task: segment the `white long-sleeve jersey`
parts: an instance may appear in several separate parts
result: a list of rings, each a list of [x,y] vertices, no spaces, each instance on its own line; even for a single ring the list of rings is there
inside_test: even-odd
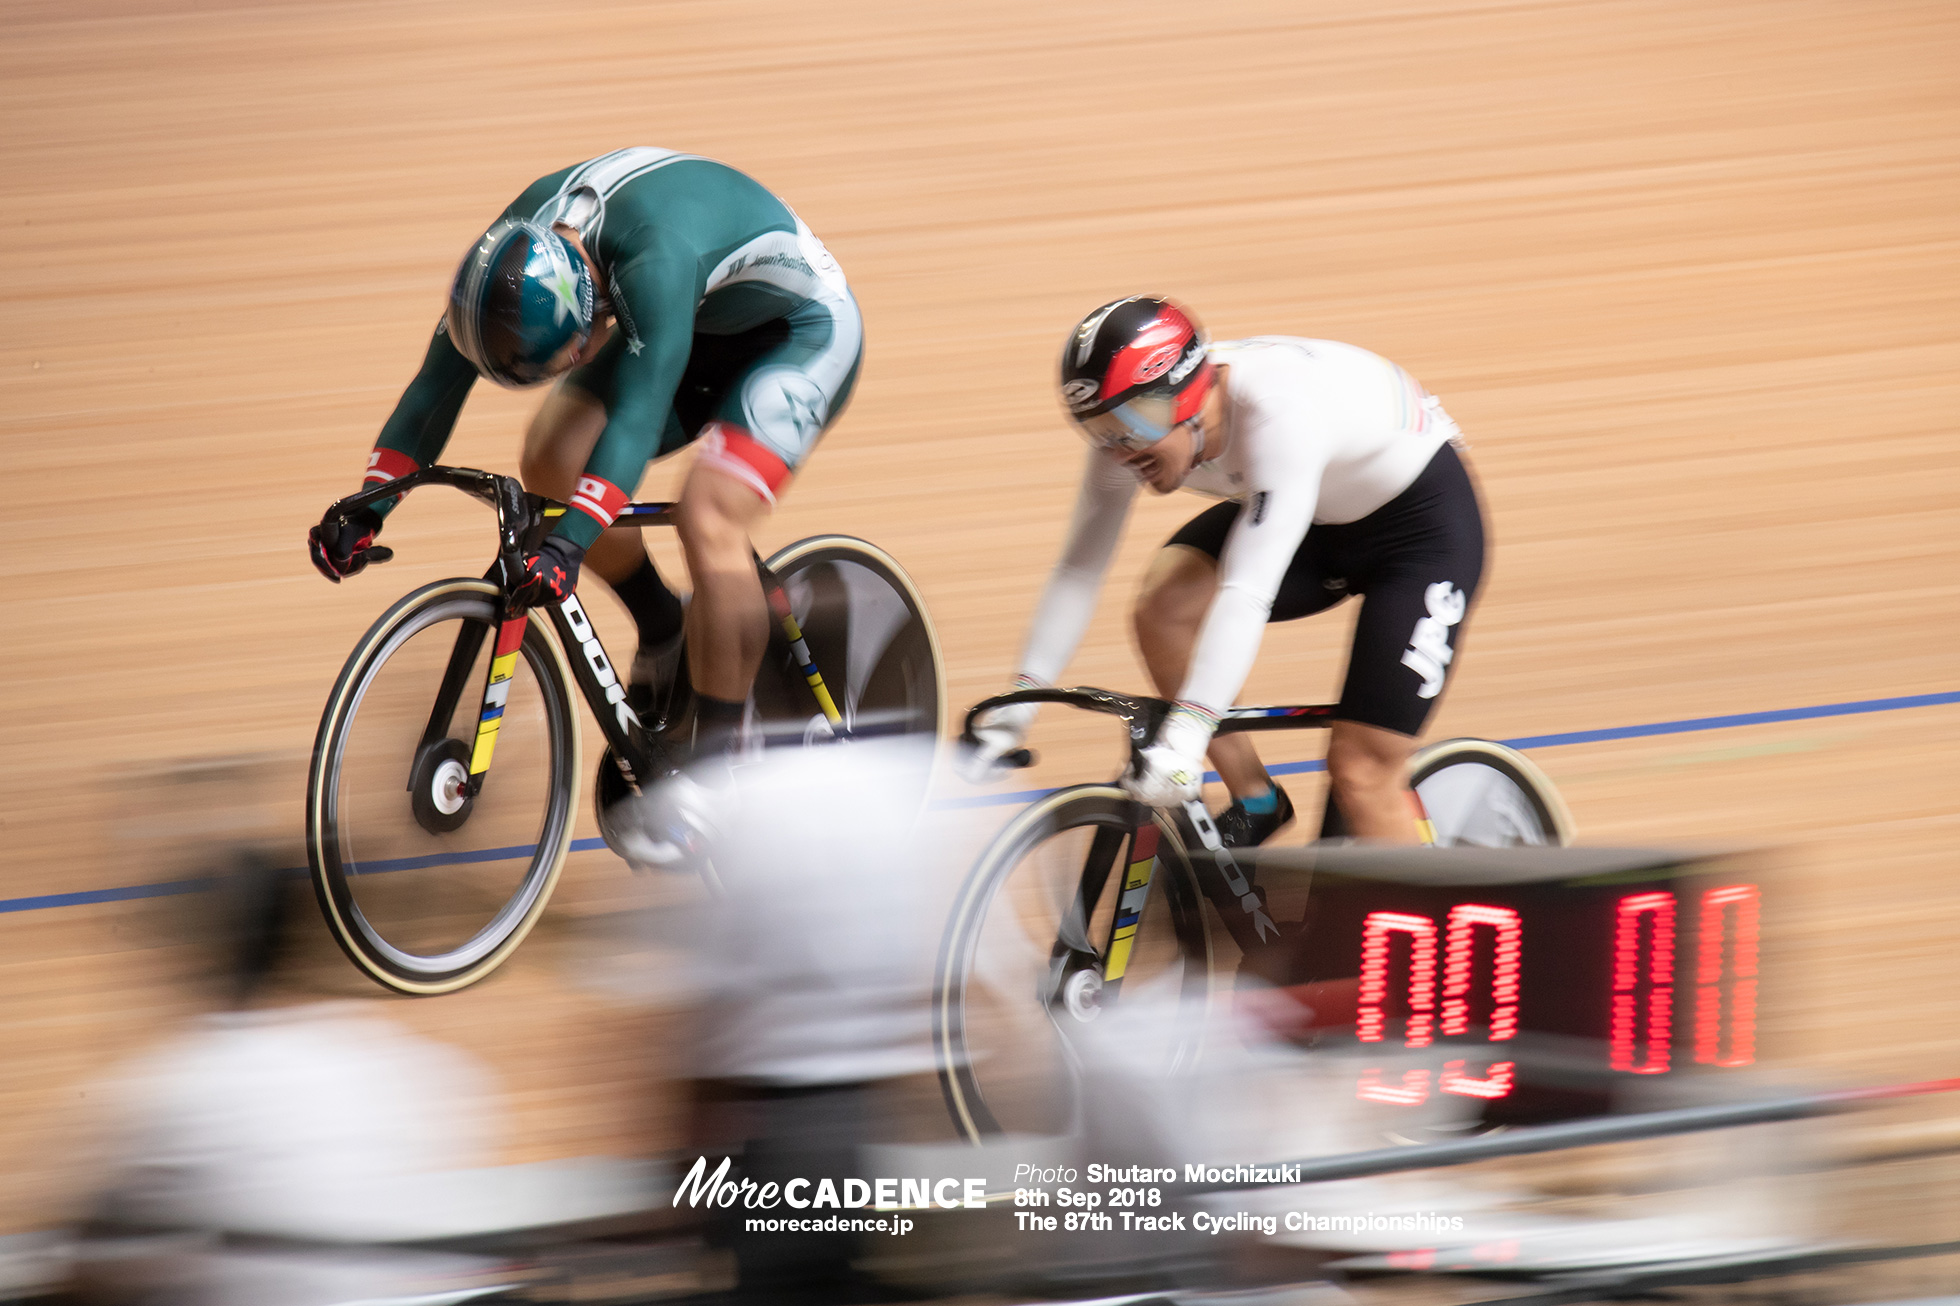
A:
[[[1459,433],[1438,402],[1396,364],[1356,346],[1280,335],[1214,344],[1212,361],[1229,367],[1225,387],[1223,451],[1192,470],[1181,487],[1214,498],[1243,500],[1220,560],[1220,580],[1178,699],[1216,716],[1232,706],[1252,666],[1279,583],[1312,523],[1353,523],[1389,502],[1415,481],[1441,445]],[[1040,683],[1055,683],[1082,639],[1139,482],[1127,467],[1091,448],[1066,543],[1036,609],[1021,659],[1021,674]]]

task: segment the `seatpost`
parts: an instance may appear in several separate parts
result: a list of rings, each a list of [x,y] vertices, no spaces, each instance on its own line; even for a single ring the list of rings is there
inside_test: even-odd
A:
[[[798,670],[803,677],[827,722],[834,731],[842,734],[847,727],[841,712],[815,664],[781,581],[752,546],[752,554],[767,605],[782,631]]]

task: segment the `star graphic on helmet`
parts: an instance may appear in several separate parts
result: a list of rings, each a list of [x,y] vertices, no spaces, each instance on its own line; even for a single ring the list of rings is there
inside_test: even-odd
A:
[[[568,270],[554,266],[541,283],[554,297],[554,325],[562,324],[568,313],[576,318],[579,313],[579,304],[577,296],[577,280]]]
[[[807,439],[810,433],[820,425],[819,415],[814,402],[807,396],[795,393],[786,394],[790,411],[790,420],[797,430],[799,439]]]

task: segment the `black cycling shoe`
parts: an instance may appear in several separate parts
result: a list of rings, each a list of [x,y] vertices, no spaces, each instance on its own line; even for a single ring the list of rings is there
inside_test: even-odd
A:
[[[1261,814],[1250,813],[1238,799],[1213,819],[1224,847],[1241,848],[1259,846],[1293,820],[1295,814],[1292,803],[1284,790],[1274,785],[1279,805],[1273,812]]]

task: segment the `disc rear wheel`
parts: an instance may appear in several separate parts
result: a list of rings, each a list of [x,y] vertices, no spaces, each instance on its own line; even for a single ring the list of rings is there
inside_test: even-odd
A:
[[[1572,841],[1572,821],[1552,781],[1524,755],[1504,745],[1483,739],[1464,738],[1442,741],[1421,750],[1412,762],[1411,781],[1435,832],[1435,842],[1442,846],[1562,846]]]
[[[1437,846],[1562,846],[1572,841],[1572,820],[1552,781],[1522,753],[1489,740],[1461,738],[1438,742],[1416,752],[1411,764],[1411,788],[1419,799]],[[1349,830],[1330,790],[1324,805],[1320,838],[1345,838]]]
[[[942,662],[936,634],[923,601],[909,577],[891,556],[870,543],[847,536],[818,536],[787,545],[766,563],[779,579],[815,666],[848,734],[855,739],[909,737],[935,741],[941,732],[944,695]],[[819,703],[807,673],[775,619],[769,646],[751,698],[751,730],[768,747],[808,745],[827,741],[839,733]]]
[[[814,668],[840,720],[832,722],[805,667],[781,627],[780,615],[772,612],[769,641],[749,698],[746,725],[751,746],[763,749],[823,746],[841,739],[908,739],[920,742],[928,757],[941,732],[944,698],[943,665],[936,633],[921,595],[896,560],[873,544],[846,535],[804,538],[777,551],[765,563],[779,581]],[[600,761],[594,792],[602,836],[618,847],[616,805],[632,793],[608,750]],[[917,795],[922,804],[930,781],[930,767],[922,764],[917,773]],[[687,709],[676,708],[668,715],[684,721]],[[684,702],[688,691],[683,680],[676,702]],[[675,674],[687,677],[685,656]]]

